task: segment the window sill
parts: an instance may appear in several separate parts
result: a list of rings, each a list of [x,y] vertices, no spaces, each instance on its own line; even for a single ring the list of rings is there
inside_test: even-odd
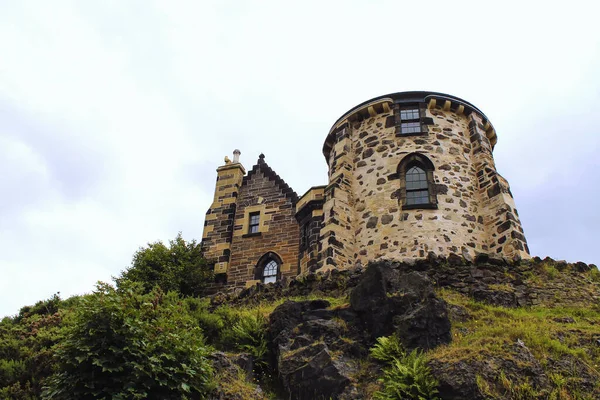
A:
[[[262,234],[262,232],[256,232],[254,233],[250,233],[242,235],[242,238],[257,237],[261,236]]]
[[[418,204],[404,205],[402,206],[402,210],[422,209],[438,209],[438,208],[437,204],[429,203],[427,204]]]

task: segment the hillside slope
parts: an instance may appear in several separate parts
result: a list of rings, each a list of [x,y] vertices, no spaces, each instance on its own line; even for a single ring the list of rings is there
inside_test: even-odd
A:
[[[135,286],[114,290],[105,285],[91,295],[63,300],[53,298],[22,309],[19,315],[0,322],[0,399],[63,398],[50,389],[58,376],[69,378],[62,369],[69,343],[91,343],[84,324],[100,324],[99,316],[125,315],[129,323],[104,323],[102,341],[118,331],[121,339],[132,334],[128,347],[140,341],[140,326],[149,338],[157,337],[164,343],[147,355],[143,344],[134,363],[145,375],[176,368],[186,373],[164,380],[174,387],[160,387],[160,396],[146,379],[150,391],[138,398],[289,399],[600,399],[600,274],[596,266],[543,259],[510,262],[481,255],[475,261],[456,257],[442,258],[433,256],[412,262],[381,261],[351,270],[307,275],[296,279],[203,298],[185,298],[155,290],[146,294]],[[114,374],[132,365],[123,357],[93,372],[106,353],[100,350],[86,366],[86,354],[76,356],[83,367],[69,372],[74,375],[84,370],[113,384],[95,392],[98,399],[109,389],[114,393],[138,393],[134,382],[121,387]],[[211,367],[196,371],[189,370],[189,357],[203,366],[206,353]],[[161,354],[175,343],[186,352]],[[168,332],[178,342],[173,342],[164,335]],[[110,298],[108,311],[101,305]],[[93,385],[94,377],[82,380]]]

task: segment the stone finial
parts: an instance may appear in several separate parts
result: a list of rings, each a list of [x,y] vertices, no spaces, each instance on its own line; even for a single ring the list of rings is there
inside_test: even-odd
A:
[[[239,158],[241,154],[241,151],[239,149],[235,149],[233,152],[233,157],[234,155],[233,162],[234,163],[239,163]]]
[[[265,162],[264,160],[265,156],[262,152],[259,156],[258,164],[259,163],[263,163]]]
[[[225,164],[230,164],[231,162],[231,161],[228,156],[225,156],[224,159]]]

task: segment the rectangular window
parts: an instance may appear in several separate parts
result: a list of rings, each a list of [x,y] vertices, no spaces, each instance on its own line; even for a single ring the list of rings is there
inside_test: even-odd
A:
[[[421,131],[420,124],[419,122],[409,122],[405,123],[401,123],[401,133],[403,134],[418,133]]]
[[[419,110],[417,109],[408,109],[406,110],[401,110],[400,112],[400,116],[401,120],[418,120],[420,119]]]
[[[258,233],[259,231],[260,216],[260,212],[253,212],[249,214],[249,229],[248,233]]]
[[[404,109],[400,109],[400,131],[399,133],[403,135],[417,133],[422,133],[421,124],[419,108],[414,106],[409,108]]]

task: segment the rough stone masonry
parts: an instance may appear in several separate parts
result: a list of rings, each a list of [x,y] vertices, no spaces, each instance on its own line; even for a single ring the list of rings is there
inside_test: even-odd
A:
[[[345,269],[381,259],[399,260],[424,258],[431,252],[446,257],[453,254],[473,258],[482,253],[513,259],[529,258],[529,251],[508,182],[496,171],[492,152],[497,140],[496,132],[484,113],[468,102],[450,95],[432,92],[401,92],[374,98],[353,108],[336,121],[327,136],[323,149],[329,172],[329,185],[312,187],[301,198],[271,169],[262,154],[247,175],[239,159],[240,151],[236,150],[233,163],[226,156],[225,165],[218,168],[214,200],[206,216],[202,244],[206,257],[214,264],[217,283],[237,287],[284,279],[318,270]]]

